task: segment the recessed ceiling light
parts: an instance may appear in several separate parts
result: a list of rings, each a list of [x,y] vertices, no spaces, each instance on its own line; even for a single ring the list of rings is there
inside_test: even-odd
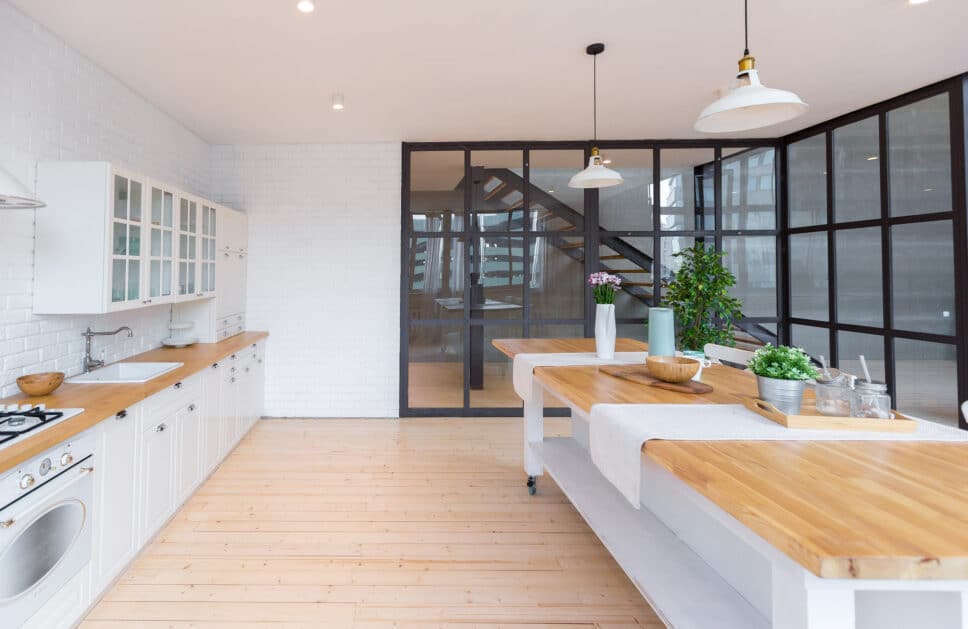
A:
[[[878,160],[878,156],[869,156],[867,159],[867,161],[873,161]]]
[[[313,0],[300,0],[296,5],[298,10],[303,13],[310,13],[314,11],[315,7]]]
[[[333,97],[331,106],[334,111],[341,111],[345,109],[344,101],[342,93],[336,93]]]

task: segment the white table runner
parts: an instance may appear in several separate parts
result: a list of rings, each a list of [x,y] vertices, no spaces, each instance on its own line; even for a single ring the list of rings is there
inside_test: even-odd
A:
[[[792,429],[781,426],[740,405],[702,404],[596,404],[591,408],[589,443],[591,459],[602,473],[636,509],[640,504],[641,447],[646,441],[654,439],[696,441],[751,440],[868,441],[968,441],[968,432],[919,419],[917,431],[913,433],[885,433]]]
[[[513,386],[519,397],[526,402],[531,399],[533,382],[533,369],[540,366],[572,366],[622,364],[644,364],[647,356],[647,352],[616,352],[613,360],[599,359],[595,353],[523,353],[515,355],[513,361]]]

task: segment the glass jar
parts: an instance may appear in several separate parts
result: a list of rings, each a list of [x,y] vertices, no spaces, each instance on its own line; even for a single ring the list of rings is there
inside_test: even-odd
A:
[[[846,417],[851,415],[851,392],[846,375],[831,369],[828,373],[817,378],[815,390],[816,397],[815,404],[817,410],[821,415]]]
[[[887,384],[880,382],[857,379],[854,384],[854,389],[851,401],[851,416],[861,418],[891,419],[891,399],[887,392]]]

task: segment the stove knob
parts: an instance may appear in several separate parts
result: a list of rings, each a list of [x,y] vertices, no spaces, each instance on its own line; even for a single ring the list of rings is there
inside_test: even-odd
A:
[[[63,453],[60,459],[60,463],[62,467],[69,466],[73,461],[73,456],[69,453]]]
[[[40,475],[43,476],[47,475],[50,472],[52,465],[50,458],[44,458],[40,465],[39,470]]]
[[[35,479],[32,475],[28,474],[22,476],[19,482],[20,488],[24,490],[29,488],[34,485]]]

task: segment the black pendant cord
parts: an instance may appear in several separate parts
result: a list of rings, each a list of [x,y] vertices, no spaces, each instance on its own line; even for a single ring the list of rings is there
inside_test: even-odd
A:
[[[597,54],[593,56],[593,142],[597,142]]]
[[[744,56],[749,56],[748,35],[748,0],[744,0]]]

